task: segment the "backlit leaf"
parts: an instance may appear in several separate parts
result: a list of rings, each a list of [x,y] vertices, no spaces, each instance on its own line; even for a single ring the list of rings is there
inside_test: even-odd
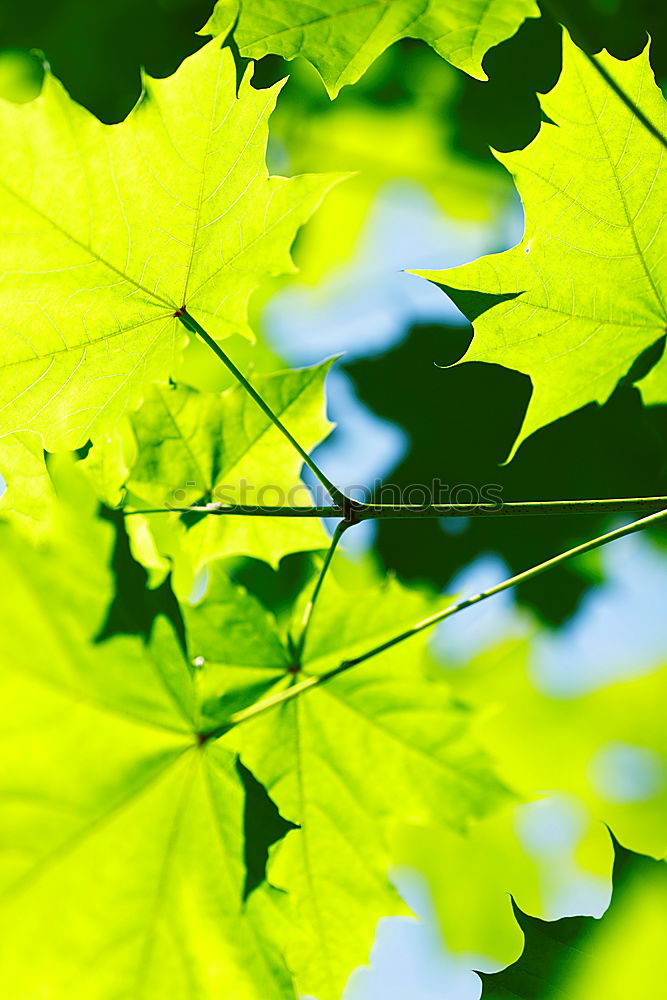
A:
[[[241,503],[273,506],[308,505],[312,496],[298,476],[303,462],[292,446],[243,388],[237,385],[222,393],[206,393],[183,387],[155,385],[131,420],[136,442],[136,459],[126,482],[131,493],[130,505],[169,509],[199,503]],[[156,549],[174,560],[178,589],[188,593],[194,574],[213,559],[241,553],[275,564],[289,552],[327,547],[327,538],[318,520],[273,517],[205,516],[186,530],[177,513],[164,513],[128,518],[128,525],[138,543],[138,553],[146,552],[146,545],[138,541],[138,532],[149,531]],[[326,418],[323,388],[329,363],[312,368],[256,377],[253,381],[261,396],[308,451],[326,437],[332,426]],[[146,525],[137,527],[139,517]]]
[[[402,37],[423,39],[452,64],[479,79],[487,79],[482,67],[482,60],[488,49],[514,34],[526,17],[538,17],[540,12],[534,0],[374,0],[318,0],[307,3],[288,0],[219,0],[214,15],[202,32],[215,34],[228,31],[235,15],[239,18],[234,28],[234,37],[243,55],[256,60],[272,52],[289,60],[300,55],[312,62],[320,73],[331,97],[335,97],[343,86],[355,83],[388,46]]]
[[[80,509],[44,553],[35,552],[5,525],[0,528],[2,573],[7,590],[1,607],[2,717],[0,860],[0,950],[4,986],[15,998],[106,998],[168,996],[180,999],[228,997],[283,1000],[293,995],[289,974],[275,944],[274,929],[280,920],[271,891],[261,885],[244,905],[243,789],[232,753],[211,742],[199,745],[200,712],[195,668],[186,662],[170,625],[158,618],[148,647],[137,637],[121,636],[95,644],[111,592],[110,557],[111,525],[82,518]]]
[[[536,429],[588,403],[604,403],[638,356],[663,336],[667,323],[667,256],[665,252],[664,207],[667,202],[667,176],[662,166],[665,150],[594,68],[584,53],[566,38],[563,73],[555,88],[540,100],[547,118],[537,138],[523,151],[497,156],[513,174],[524,204],[526,219],[524,238],[516,248],[453,270],[420,272],[444,288],[474,323],[476,337],[464,360],[491,362],[529,374],[534,385],[530,405],[515,447]],[[646,52],[625,63],[602,53],[597,59],[652,122],[665,129],[665,101],[654,80]]]
[[[614,869],[614,890],[610,907],[600,921],[589,917],[577,917],[548,922],[517,912],[517,916],[525,935],[524,951],[519,961],[499,974],[484,977],[482,996],[486,1000],[582,1000],[596,990],[606,997],[619,1000],[629,994],[650,996],[654,983],[664,975],[663,936],[667,927],[667,869],[666,864],[629,852],[616,843],[616,861]]]
[[[287,890],[296,918],[285,948],[301,993],[327,1000],[338,998],[351,969],[367,960],[377,921],[382,916],[407,911],[387,877],[392,858],[392,832],[397,822],[433,822],[445,829],[464,829],[470,818],[488,813],[510,797],[497,781],[484,758],[467,738],[469,714],[441,681],[427,679],[422,666],[423,642],[418,638],[332,680],[229,734],[246,764],[264,785],[284,816],[301,826],[275,848],[269,867],[270,882]],[[345,593],[329,579],[306,645],[304,674],[318,673],[387,638],[432,609],[433,603],[394,584],[380,589]]]
[[[53,76],[47,75],[41,96],[21,108],[0,101],[0,129],[4,137],[0,162],[1,254],[0,310],[4,317],[0,334],[0,408],[2,433],[37,431],[49,450],[80,447],[103,430],[111,429],[124,410],[136,406],[151,380],[164,379],[187,336],[174,314],[185,304],[216,339],[238,331],[250,335],[246,319],[248,298],[263,276],[291,270],[289,249],[299,225],[311,214],[331,180],[322,177],[270,178],[264,162],[268,121],[280,87],[256,92],[246,76],[237,98],[234,59],[213,42],[185,61],[177,73],[164,81],[145,78],[143,98],[125,122],[107,127],[73,102]]]

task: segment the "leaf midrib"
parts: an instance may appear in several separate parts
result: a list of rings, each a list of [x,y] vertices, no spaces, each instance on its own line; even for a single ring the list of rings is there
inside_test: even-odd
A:
[[[471,783],[462,781],[459,767],[430,753],[416,745],[401,738],[400,734],[380,723],[378,719],[365,713],[335,690],[335,681],[326,686],[326,694],[334,699],[351,713],[359,717],[369,726],[377,730],[406,751],[424,759],[431,767],[448,775],[449,779],[453,777],[457,786],[470,787]]]
[[[214,478],[216,487],[221,475],[229,476],[233,475],[235,469],[241,464],[248,454],[259,442],[268,433],[275,429],[275,425],[266,417],[266,422],[252,438],[248,435],[249,439],[242,452],[234,457],[233,463],[228,467],[219,468]],[[278,407],[272,407],[274,413],[282,418],[300,401],[302,396],[307,392],[321,375],[322,366],[316,366],[311,369],[306,381],[299,386],[296,393],[289,400],[286,405]],[[242,386],[233,386],[228,391],[230,396],[237,395],[244,400],[244,411],[248,404],[248,397],[244,393]],[[255,405],[250,401],[251,405]]]
[[[575,60],[574,67],[580,82],[580,88],[583,93],[601,143],[604,149],[615,181],[619,196],[635,248],[650,287],[663,316],[667,316],[667,307],[655,283],[649,269],[639,242],[635,227],[635,218],[631,217],[629,209],[619,176],[604,135],[600,126],[600,122],[594,110],[587,90]],[[632,116],[626,139],[626,147],[636,118]],[[641,91],[646,70],[646,63],[642,63],[642,74],[639,85]],[[663,152],[661,147],[659,166],[662,164]]]
[[[8,362],[0,362],[0,370],[5,370],[23,365],[30,364],[40,361],[49,361],[55,357],[66,354],[71,354],[109,341],[156,322],[171,318],[171,314],[160,313],[151,319],[142,321],[126,328],[108,333],[79,344],[57,349],[44,354]]]
[[[168,760],[158,768],[146,779],[127,793],[119,797],[106,809],[98,813],[89,821],[47,855],[41,858],[28,870],[3,890],[0,899],[5,899],[15,893],[20,893],[30,886],[34,880],[39,878],[42,872],[75,849],[78,845],[86,840],[96,829],[103,827],[125,808],[145,794],[149,788],[160,782],[185,754],[197,749],[192,745],[188,745],[171,751]]]
[[[73,244],[83,250],[93,259],[145,294],[151,302],[157,302],[173,311],[177,308],[173,303],[147,288],[122,270],[114,265],[91,247],[76,237],[28,199],[21,195],[4,180],[0,177],[0,186],[11,196],[24,206],[46,222]]]
[[[383,8],[388,9],[393,0],[369,0],[369,2],[361,4],[333,13],[324,13],[308,21],[288,26],[258,37],[244,44],[242,48],[246,49],[250,46],[270,40],[292,32],[310,28],[327,21],[334,21],[351,15],[355,15],[362,11],[374,8]]]

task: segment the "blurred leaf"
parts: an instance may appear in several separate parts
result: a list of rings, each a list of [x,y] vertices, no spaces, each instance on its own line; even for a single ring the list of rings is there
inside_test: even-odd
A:
[[[325,273],[353,257],[376,195],[386,185],[407,180],[424,188],[445,216],[467,221],[492,219],[506,204],[510,188],[495,163],[482,163],[454,149],[455,111],[459,90],[457,75],[424,47],[409,61],[412,71],[421,75],[422,88],[407,100],[388,105],[379,103],[372,92],[364,101],[353,91],[344,93],[335,104],[309,108],[304,98],[304,73],[293,73],[272,124],[273,143],[281,143],[291,173],[307,171],[313,166],[335,172],[350,171],[354,174],[330,193],[325,203],[300,235],[296,253],[301,279],[317,283]],[[387,71],[391,80],[399,71],[393,62]]]
[[[141,70],[145,67],[152,76],[163,77],[174,73],[181,62],[204,43],[195,33],[211,12],[213,0],[114,0],[113,4],[98,0],[34,0],[20,5],[13,0],[0,0],[0,46],[11,49],[3,58],[20,58],[12,49],[40,49],[56,76],[60,79],[73,98],[105,122],[116,122],[124,119],[141,96]],[[34,67],[26,65],[25,84],[31,85],[32,95],[39,80]],[[0,77],[0,94],[9,100],[21,99],[21,91],[6,88]]]
[[[465,701],[485,711],[483,725],[479,726],[478,739],[490,751],[503,779],[525,797],[557,791],[570,796],[584,805],[592,817],[608,825],[616,837],[631,850],[662,858],[667,840],[667,733],[662,722],[667,701],[667,668],[661,666],[649,673],[570,696],[556,697],[539,691],[529,678],[530,650],[527,643],[508,643],[481,656],[470,668],[446,673],[449,681]],[[628,786],[620,762],[626,758],[637,763]]]
[[[418,870],[427,880],[447,948],[466,957],[475,968],[491,972],[520,958],[522,937],[511,899],[521,911],[547,920],[581,911],[592,902],[563,894],[574,873],[589,888],[610,883],[612,851],[606,827],[632,850],[662,858],[667,834],[667,743],[662,722],[667,694],[667,672],[664,667],[649,674],[576,695],[558,698],[539,691],[529,675],[529,645],[512,641],[486,653],[465,669],[448,669],[445,674],[454,691],[477,711],[473,717],[475,737],[487,750],[502,779],[522,796],[525,803],[474,821],[461,833],[414,825],[403,826],[397,845],[397,863]],[[526,824],[535,812],[547,844],[528,837]],[[544,996],[561,998],[557,990]],[[540,961],[548,963],[546,951]]]
[[[446,948],[478,971],[493,972],[519,959],[524,943],[521,920],[517,919],[516,906],[548,919],[563,915],[563,888],[571,886],[573,872],[586,879],[587,898],[577,895],[575,905],[578,913],[589,904],[591,886],[602,888],[611,880],[613,850],[606,827],[586,816],[584,810],[567,797],[556,796],[506,808],[472,823],[463,832],[447,831],[426,825],[403,826],[397,838],[397,864],[419,873],[426,881]],[[542,823],[558,822],[558,812],[565,816],[576,834],[576,843],[566,842],[555,849],[541,851],[531,850],[521,836],[522,826],[538,804],[544,810]]]
[[[667,927],[667,868],[665,864],[630,852],[615,844],[614,887],[611,906],[600,921],[589,917],[576,917],[547,922],[528,916],[515,907],[515,913],[526,938],[523,954],[517,963],[498,974],[483,976],[483,1000],[585,1000],[597,994],[611,1000],[620,1000],[628,996],[652,996],[656,982],[662,981],[666,971],[663,942]]]
[[[0,98],[19,104],[32,100],[38,96],[42,85],[44,69],[42,63],[36,54],[23,51],[19,49],[0,50]]]
[[[0,499],[0,514],[6,519],[14,522],[33,538],[37,538],[47,530],[55,494],[46,466],[41,438],[36,432],[28,432],[9,435],[0,439],[0,472],[4,485]]]

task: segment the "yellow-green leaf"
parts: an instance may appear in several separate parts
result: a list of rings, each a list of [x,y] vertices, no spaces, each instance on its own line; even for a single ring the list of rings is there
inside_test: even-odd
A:
[[[311,504],[310,493],[299,477],[302,461],[292,446],[239,384],[222,393],[206,393],[183,387],[155,385],[140,408],[131,418],[138,453],[127,482],[131,494],[129,506],[163,508],[165,513],[132,516],[127,523],[136,541],[135,552],[144,559],[155,548],[173,559],[178,591],[188,593],[195,573],[214,559],[235,554],[248,555],[275,564],[289,552],[327,547],[328,540],[318,519],[205,515],[187,530],[177,513],[167,513],[171,508],[210,502],[276,506]],[[263,398],[308,451],[324,439],[332,427],[327,419],[323,388],[329,362],[312,368],[256,377],[253,382]],[[151,546],[139,538],[146,530],[152,536]]]
[[[518,247],[453,270],[420,272],[446,289],[474,323],[475,338],[465,360],[491,362],[526,373],[533,381],[533,394],[516,446],[538,428],[590,402],[604,403],[638,356],[662,336],[667,326],[667,255],[665,245],[665,205],[667,201],[667,174],[662,166],[665,149],[594,67],[585,54],[565,38],[563,73],[555,88],[540,100],[547,118],[537,138],[523,151],[498,156],[513,174],[526,211],[525,235]],[[596,58],[657,128],[666,128],[665,101],[653,77],[647,51],[626,63],[603,53]]]
[[[473,817],[485,815],[509,800],[509,793],[495,777],[488,760],[469,738],[470,714],[440,679],[427,677],[423,663],[423,636],[382,654],[233,731],[229,737],[255,775],[264,784],[283,815],[300,826],[275,848],[268,871],[272,883],[287,890],[295,921],[284,947],[300,992],[324,1000],[338,1000],[351,969],[366,962],[379,917],[407,912],[388,876],[393,860],[392,835],[397,822],[432,822],[441,829],[462,831]],[[316,608],[305,648],[304,674],[315,675],[381,642],[433,610],[434,600],[396,584],[346,592],[329,577]]]
[[[187,335],[173,314],[185,305],[215,339],[237,332],[250,335],[246,317],[248,298],[263,276],[291,270],[289,249],[299,226],[314,209],[331,180],[320,176],[269,177],[264,160],[269,118],[280,88],[252,89],[248,72],[237,95],[233,57],[213,42],[185,61],[175,75],[162,81],[145,77],[143,98],[125,122],[107,127],[71,100],[57,80],[47,73],[41,97],[21,107],[0,101],[0,129],[4,137],[0,158],[0,310],[4,318],[0,330],[0,433],[37,431],[48,450],[79,447],[102,431],[112,428],[123,411],[138,404],[150,380],[165,378]]]
[[[539,17],[540,12],[535,0],[383,0],[314,0],[308,3],[289,0],[218,0],[214,14],[201,33],[226,34],[235,20],[234,37],[243,55],[256,59],[271,53],[290,59],[300,55],[312,62],[322,77],[330,96],[334,98],[343,86],[355,83],[388,46],[402,37],[423,39],[452,64],[479,79],[487,79],[481,63],[488,49],[513,35],[527,17]]]
[[[278,895],[261,885],[244,904],[244,797],[233,754],[216,743],[199,741],[200,700],[195,669],[186,661],[170,625],[158,618],[148,644],[127,635],[96,643],[111,595],[111,525],[85,517],[81,506],[66,517],[46,548],[37,553],[6,525],[0,526],[0,556],[4,595],[0,610],[0,955],[3,989],[17,1000],[52,999],[117,1000],[118,996],[213,1000],[230,996],[245,1000],[285,1000],[295,995],[276,941]]]

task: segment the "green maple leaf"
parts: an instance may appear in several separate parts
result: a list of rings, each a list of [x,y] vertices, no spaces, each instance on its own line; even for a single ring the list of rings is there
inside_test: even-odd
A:
[[[308,505],[312,498],[299,477],[302,461],[289,442],[241,386],[234,386],[222,394],[201,392],[185,387],[154,385],[131,420],[137,454],[127,480],[132,505],[153,507],[183,507],[199,502],[241,503],[280,506],[289,504]],[[155,550],[173,558],[177,590],[188,593],[194,573],[217,557],[243,553],[276,565],[287,552],[327,547],[327,538],[318,519],[206,516],[187,530],[177,514],[162,514],[142,516],[143,525],[138,528],[138,516],[127,519],[138,555],[150,563]],[[308,451],[326,437],[332,427],[326,417],[323,387],[330,362],[315,367],[256,377],[254,384],[264,399]],[[148,546],[142,533],[151,533]]]
[[[52,528],[53,517],[57,507],[57,491],[47,465],[40,435],[32,431],[0,437],[0,472],[5,488],[0,499],[0,516],[18,527],[33,541],[47,536]],[[110,507],[119,506],[123,497],[123,486],[128,470],[123,457],[120,434],[111,432],[98,440],[98,445],[92,447],[78,465],[100,500]]]
[[[540,789],[533,792],[529,801],[510,805],[474,822],[462,833],[426,825],[409,825],[400,830],[396,839],[397,865],[417,872],[425,880],[447,950],[462,956],[476,956],[475,969],[490,972],[517,961],[523,949],[523,936],[512,902],[525,911],[548,920],[563,913],[563,886],[572,885],[572,870],[601,892],[610,884],[613,852],[607,829],[570,799],[555,792],[555,803]],[[557,849],[534,852],[528,849],[522,834],[537,810],[553,808],[567,815],[576,834],[570,843],[561,843]],[[493,702],[489,701],[481,714],[493,715]]]
[[[483,976],[482,1000],[577,1000],[591,995],[591,988],[606,997],[651,995],[656,980],[663,972],[662,955],[665,924],[665,901],[667,897],[667,868],[664,862],[637,855],[615,843],[614,890],[610,907],[600,920],[590,917],[573,917],[548,922],[528,915],[515,906],[515,913],[525,936],[524,952],[515,964],[497,974]]]
[[[264,161],[269,119],[280,87],[254,91],[247,73],[237,96],[233,57],[213,42],[185,61],[176,74],[165,80],[144,79],[144,97],[125,122],[107,127],[71,100],[55,78],[47,74],[40,98],[20,108],[0,101],[0,127],[5,138],[1,153],[0,212],[2,233],[0,307],[4,318],[0,332],[0,389],[1,433],[37,431],[48,450],[75,448],[115,425],[119,415],[139,402],[148,382],[166,377],[187,335],[173,314],[185,305],[215,339],[237,332],[248,335],[247,300],[264,275],[292,270],[289,249],[299,226],[313,211],[331,180],[320,176],[269,177]]]
[[[397,821],[432,821],[441,828],[462,829],[471,817],[484,814],[508,799],[508,793],[496,780],[484,759],[466,737],[469,721],[467,710],[453,699],[447,687],[436,680],[427,681],[421,665],[421,641],[411,639],[411,646],[387,652],[232,732],[229,738],[240,750],[243,761],[264,784],[283,815],[300,826],[274,849],[268,871],[271,883],[287,890],[295,919],[284,948],[301,993],[327,1000],[339,998],[350,970],[366,961],[379,917],[408,912],[387,877],[392,858],[391,833]],[[329,578],[321,595],[305,647],[305,674],[313,676],[384,640],[432,610],[434,602],[393,583],[377,591],[344,592]]]
[[[101,435],[78,466],[84,473],[100,500],[109,507],[119,507],[126,493],[124,485],[130,472],[126,456],[130,432],[125,419],[113,430]]]
[[[204,729],[214,728],[222,710],[227,714],[259,699],[273,688],[284,686],[292,660],[277,632],[275,619],[243,588],[233,582],[218,563],[212,567],[206,597],[193,604],[185,601],[181,605],[187,630],[189,650],[199,666],[198,687]]]
[[[33,550],[6,525],[0,526],[2,573],[7,592],[1,610],[2,749],[0,771],[0,950],[4,988],[19,1000],[48,995],[53,998],[173,997],[177,1000],[231,996],[259,1000],[294,996],[291,981],[277,945],[275,929],[281,920],[277,894],[263,884],[244,905],[244,794],[233,754],[217,742],[200,743],[197,734],[202,722],[197,670],[186,661],[172,629],[163,618],[155,622],[149,645],[130,635],[95,643],[113,590],[109,564],[112,546],[112,526],[92,519],[80,501],[42,551]],[[246,618],[240,611],[236,623],[227,615],[228,638],[242,661]]]
[[[475,338],[465,360],[491,362],[526,373],[532,378],[533,394],[516,446],[536,429],[590,402],[604,403],[638,356],[663,335],[667,326],[667,259],[664,230],[667,178],[662,165],[664,149],[590,63],[589,58],[565,38],[563,74],[555,88],[540,100],[548,119],[537,137],[524,151],[497,156],[513,174],[525,208],[526,221],[523,241],[513,249],[452,270],[419,272],[443,287],[474,323]],[[632,60],[621,62],[604,53],[597,59],[657,127],[666,122],[664,98],[655,83],[646,52]]]
[[[662,721],[667,703],[667,668],[661,664],[651,672],[568,697],[552,697],[536,689],[529,676],[530,648],[526,642],[508,643],[483,655],[468,671],[448,671],[450,681],[465,702],[479,707],[492,702],[494,710],[478,733],[479,742],[492,754],[501,777],[527,799],[551,789],[575,799],[597,822],[607,824],[624,845],[634,851],[661,857],[667,837],[667,788],[661,777],[667,767],[667,735]],[[616,790],[612,775],[619,770],[614,761],[627,750],[636,755],[645,781],[629,794]]]
[[[0,473],[4,482],[4,491],[0,499],[0,515],[18,525],[32,538],[38,538],[48,530],[51,508],[54,498],[53,487],[46,467],[41,439],[35,432],[25,432],[0,437]]]
[[[139,996],[272,998],[281,1000],[294,994],[288,967],[327,996],[367,954],[378,917],[405,909],[387,880],[389,857],[385,828],[397,816],[435,815],[441,823],[458,826],[507,796],[467,737],[468,715],[444,686],[425,682],[409,655],[378,660],[374,669],[305,696],[308,701],[273,712],[217,740],[202,737],[269,689],[279,690],[292,682],[291,657],[269,615],[216,567],[206,599],[184,609],[190,659],[186,659],[170,624],[158,617],[148,643],[127,634],[96,642],[112,595],[110,523],[93,520],[95,500],[78,471],[63,490],[77,505],[58,509],[47,546],[35,551],[7,525],[0,525],[2,571],[8,594],[1,607],[2,763],[0,767],[0,951],[5,985],[20,1000],[47,993],[53,998]],[[245,901],[244,800],[235,754],[237,744],[257,762],[290,812],[298,812],[305,826],[271,867],[295,896],[292,904],[262,881]],[[308,643],[313,662],[321,666],[354,647],[349,603],[330,593]],[[371,615],[362,641],[380,639],[430,603],[393,586]],[[308,784],[307,814],[304,809],[302,780]],[[331,855],[331,836],[344,854]],[[308,942],[317,946],[316,955],[303,952]],[[314,905],[323,922],[312,926]]]
[[[440,55],[453,65],[477,79],[486,80],[487,76],[482,67],[482,60],[490,48],[514,35],[525,19],[540,16],[540,10],[535,0],[460,0],[456,3],[446,0],[431,0],[409,36],[425,40]]]
[[[234,37],[243,55],[256,60],[270,53],[290,59],[300,55],[310,61],[319,72],[331,97],[335,97],[343,86],[355,83],[386,48],[400,38],[410,37],[424,40],[453,65],[479,79],[487,79],[481,62],[488,49],[513,35],[527,17],[539,17],[540,11],[534,0],[434,0],[334,0],[315,0],[307,3],[288,0],[219,0],[214,14],[201,33],[224,34],[234,25]]]
[[[663,721],[667,698],[666,668],[568,696],[550,696],[537,688],[531,674],[531,644],[515,640],[488,651],[465,669],[446,671],[452,687],[466,704],[478,707],[476,739],[489,753],[502,780],[521,795],[524,803],[496,812],[471,825],[463,834],[429,828],[403,830],[398,847],[398,863],[418,870],[426,878],[447,946],[452,952],[485,956],[484,971],[516,961],[521,953],[521,931],[509,900],[512,896],[520,910],[548,920],[561,915],[563,881],[571,880],[572,866],[601,889],[610,886],[612,853],[607,827],[631,850],[660,857],[665,853],[667,792],[663,778],[667,764],[667,749]],[[572,840],[554,853],[532,854],[518,834],[539,799],[547,807],[550,800],[571,819]],[[571,1000],[572,994],[565,990],[562,997]]]

